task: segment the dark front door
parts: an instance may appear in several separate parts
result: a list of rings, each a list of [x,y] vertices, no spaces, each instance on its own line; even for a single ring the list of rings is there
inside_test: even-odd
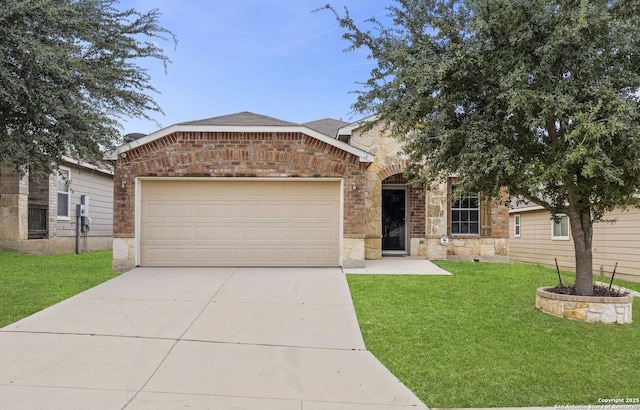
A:
[[[383,229],[382,248],[383,251],[400,252],[406,252],[406,188],[383,188],[382,195],[382,231]]]

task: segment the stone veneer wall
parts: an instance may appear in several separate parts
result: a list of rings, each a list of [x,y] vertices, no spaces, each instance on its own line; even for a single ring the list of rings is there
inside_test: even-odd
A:
[[[431,189],[410,189],[410,238],[410,254],[424,256],[430,259],[464,259],[479,258],[485,260],[507,261],[509,252],[509,216],[507,207],[493,202],[487,212],[490,218],[489,234],[482,237],[465,237],[451,238],[449,230],[449,186],[447,182],[434,185]],[[365,259],[378,259],[382,258],[381,243],[382,234],[381,213],[382,182],[387,178],[402,175],[408,163],[400,156],[402,145],[398,140],[389,136],[381,126],[377,125],[369,129],[357,129],[352,133],[350,144],[375,155],[375,161],[366,169],[365,210]],[[445,234],[452,239],[447,247],[442,246],[440,240]],[[388,183],[398,182],[391,178]]]
[[[5,165],[0,168],[0,241],[19,241],[28,239],[28,203],[29,189],[28,176],[21,177]]]
[[[382,182],[389,177],[403,173],[406,167],[406,161],[399,156],[402,146],[398,140],[389,136],[380,125],[376,125],[370,129],[361,128],[354,130],[350,139],[349,144],[375,155],[374,162],[366,168],[365,177],[366,185],[364,191],[365,220],[364,233],[365,259],[382,259]],[[411,232],[410,254],[414,255],[421,254],[426,257],[426,249],[424,245],[424,233],[415,239],[414,232],[424,231],[424,217],[414,214],[414,219],[410,220]],[[410,193],[410,200],[420,201],[420,194],[417,189],[413,194]],[[421,204],[410,204],[411,209],[419,212]]]
[[[590,322],[614,323],[623,324],[632,322],[632,315],[633,295],[622,297],[588,297],[558,294],[546,291],[545,288],[538,288],[536,294],[536,308],[548,314],[558,317],[563,317]]]
[[[368,164],[362,164],[357,156],[301,133],[277,133],[177,132],[131,150],[116,160],[114,170],[114,251],[113,270],[128,270],[134,266],[135,252],[135,186],[137,177],[277,177],[320,178],[324,177],[343,178],[344,186],[343,262],[346,267],[364,267],[365,185],[364,167]]]
[[[40,255],[46,255],[65,254],[75,253],[76,248],[75,237],[56,237],[47,239],[34,239],[18,241],[0,241],[0,248],[16,252]],[[103,250],[107,250],[112,249],[113,242],[111,237],[86,237],[82,236],[80,243],[80,252]]]
[[[449,184],[441,183],[436,185],[426,193],[427,209],[427,254],[430,259],[458,259],[462,260],[475,259],[490,261],[508,261],[509,249],[509,216],[507,207],[496,202],[492,202],[489,207],[483,210],[485,214],[489,219],[487,226],[483,226],[483,230],[488,230],[491,234],[482,236],[452,236],[449,229]],[[442,236],[448,236],[449,244],[445,247],[441,243]]]

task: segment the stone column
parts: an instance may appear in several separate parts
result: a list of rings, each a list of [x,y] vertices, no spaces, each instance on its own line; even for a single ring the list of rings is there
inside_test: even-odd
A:
[[[27,174],[21,177],[6,166],[0,167],[0,240],[28,240],[28,208],[29,186],[29,178]]]
[[[447,183],[441,183],[436,189],[427,191],[426,196],[426,226],[427,248],[427,259],[447,259],[447,254],[446,247],[441,244],[440,238],[447,234],[448,220],[447,209],[448,211]]]

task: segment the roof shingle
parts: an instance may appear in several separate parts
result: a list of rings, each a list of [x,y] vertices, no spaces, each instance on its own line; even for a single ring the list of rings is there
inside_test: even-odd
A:
[[[241,112],[234,114],[226,115],[204,119],[180,123],[176,125],[202,125],[225,126],[283,126],[300,125],[292,122],[285,121],[270,117],[249,112]]]
[[[330,137],[335,138],[339,129],[349,124],[348,123],[330,118],[327,118],[319,120],[313,121],[302,124],[303,125]]]

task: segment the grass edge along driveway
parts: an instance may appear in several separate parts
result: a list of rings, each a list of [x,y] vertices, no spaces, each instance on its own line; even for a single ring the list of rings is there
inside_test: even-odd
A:
[[[12,323],[115,277],[120,274],[112,272],[111,264],[112,258],[112,251],[100,251],[77,254],[70,254],[43,256],[15,253],[0,251],[0,319],[0,328]]]
[[[534,308],[535,288],[555,284],[558,279],[554,270],[532,265],[454,262],[437,262],[454,276],[402,276],[348,275],[348,281],[367,348],[430,407],[506,407],[602,404],[599,399],[637,399],[640,394],[637,382],[640,378],[640,350],[636,346],[640,340],[640,308],[637,297],[634,303],[634,323],[629,325],[590,324],[551,317]],[[112,251],[46,256],[0,252],[0,328],[119,275],[111,271]],[[640,291],[640,284],[616,281],[621,286]],[[571,274],[565,273],[564,283],[572,283]]]
[[[549,316],[535,309],[535,291],[537,287],[554,285],[558,282],[555,270],[533,265],[441,261],[438,265],[451,272],[454,276],[403,276],[347,275],[358,318],[367,348],[429,407],[442,408],[551,406],[558,405],[602,405],[602,400],[620,398],[634,400],[640,397],[640,348],[640,308],[637,297],[634,301],[633,323],[624,325],[592,324]],[[618,285],[640,291],[640,284],[616,281]],[[564,272],[563,282],[573,284],[572,274]]]

